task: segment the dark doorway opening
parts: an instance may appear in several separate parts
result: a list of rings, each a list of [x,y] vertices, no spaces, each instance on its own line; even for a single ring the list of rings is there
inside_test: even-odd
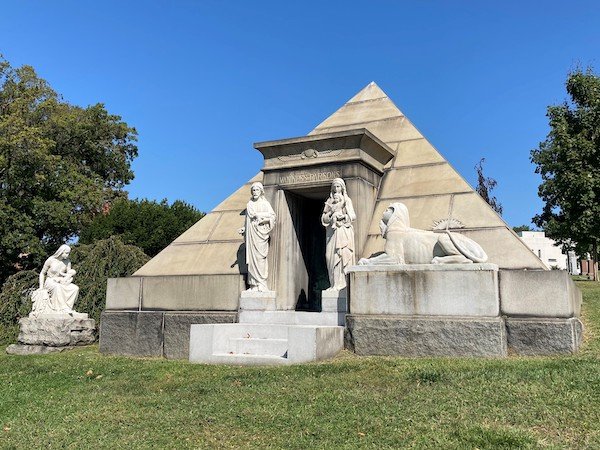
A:
[[[321,292],[329,287],[329,281],[325,256],[326,246],[326,232],[321,223],[321,218],[324,202],[329,192],[329,188],[325,187],[318,190],[287,192],[286,196],[292,213],[292,220],[301,251],[308,278],[307,290],[300,293],[297,304],[296,309],[307,311],[321,311]]]

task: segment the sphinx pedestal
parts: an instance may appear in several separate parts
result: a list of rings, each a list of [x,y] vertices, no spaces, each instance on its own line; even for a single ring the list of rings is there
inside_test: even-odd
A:
[[[360,355],[443,356],[505,356],[509,353],[528,355],[541,355],[575,353],[581,344],[582,326],[578,318],[581,300],[581,294],[567,274],[556,271],[521,271],[499,270],[495,264],[457,264],[453,265],[400,265],[354,266],[349,270],[350,312],[346,320],[348,332],[347,345]]]
[[[498,287],[498,266],[492,264],[428,265],[401,265],[355,266],[349,270],[350,294],[350,314],[347,318],[349,344],[358,355],[440,356],[505,356],[507,351],[504,319],[499,316],[500,309]]]

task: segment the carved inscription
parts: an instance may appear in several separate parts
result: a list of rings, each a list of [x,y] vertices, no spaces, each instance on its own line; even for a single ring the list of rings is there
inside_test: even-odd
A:
[[[300,171],[285,175],[280,177],[279,184],[292,184],[305,183],[326,181],[330,181],[336,178],[341,178],[341,172],[338,170],[329,170],[327,171],[316,172],[308,171]]]

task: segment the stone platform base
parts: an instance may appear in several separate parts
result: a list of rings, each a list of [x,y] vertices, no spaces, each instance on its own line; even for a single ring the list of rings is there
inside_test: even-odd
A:
[[[189,361],[195,363],[245,365],[283,365],[301,363],[326,359],[333,357],[343,348],[343,340],[344,328],[336,326],[317,326],[242,324],[216,324],[214,325],[192,325],[190,335],[190,346]]]
[[[359,355],[435,356],[496,356],[501,357],[507,355],[505,324],[503,318],[470,317],[466,318],[438,316],[392,316],[356,315],[352,314],[345,317],[348,331],[347,345]]]
[[[331,326],[343,326],[345,322],[345,313],[331,312],[284,311],[261,311],[241,310],[239,314],[239,323],[269,324],[308,325]]]
[[[543,318],[506,318],[508,348],[510,352],[519,355],[546,355],[569,354],[577,352],[582,341],[583,325],[578,318],[559,319]]]
[[[273,291],[259,292],[246,290],[248,291],[242,291],[240,295],[240,310],[252,310],[257,311],[276,310],[276,293]]]
[[[75,348],[71,346],[61,347],[52,347],[36,345],[10,344],[6,349],[7,354],[23,356],[30,355],[35,355],[52,353],[61,352]]]
[[[237,313],[231,312],[220,312],[198,311],[194,312],[130,311],[107,311],[102,312],[100,328],[100,353],[136,356],[150,356],[159,357],[163,356],[169,359],[187,359],[189,355],[189,347],[190,325],[195,324],[231,323],[237,322]]]
[[[34,318],[26,317],[19,320],[20,330],[18,338],[18,343],[33,346],[64,347],[71,346],[88,345],[94,343],[96,339],[96,329],[94,320],[86,318],[77,318],[67,315],[57,315],[50,317],[43,316]]]

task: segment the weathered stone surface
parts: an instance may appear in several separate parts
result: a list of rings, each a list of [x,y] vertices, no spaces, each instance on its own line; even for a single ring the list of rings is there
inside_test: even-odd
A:
[[[47,318],[43,317],[33,318],[26,317],[19,320],[20,328],[20,332],[18,338],[18,342],[22,344],[58,347],[70,346],[87,345],[94,343],[96,339],[96,334],[95,321],[92,319],[79,319],[71,317],[65,318]]]
[[[510,351],[520,355],[546,355],[569,354],[577,352],[582,341],[583,326],[580,320],[576,318],[562,319],[536,318],[507,318],[506,321],[508,346]]]
[[[348,311],[347,300],[347,288],[340,290],[328,290],[322,291],[322,312],[337,312],[344,313]]]
[[[227,364],[242,365],[266,365],[302,363],[330,358],[336,355],[343,347],[343,327],[333,326],[322,326],[239,324],[231,324],[199,325],[195,324],[191,326],[189,361],[195,363]]]
[[[255,310],[259,311],[272,310],[276,310],[276,293],[273,291],[268,291],[264,292],[247,290],[240,293],[240,310]]]
[[[75,348],[71,346],[61,347],[52,347],[40,345],[32,345],[14,344],[10,344],[6,349],[7,354],[23,356],[53,353],[61,352]]]
[[[493,317],[499,315],[498,283],[497,279],[498,267],[493,264],[454,264],[444,265],[424,264],[402,265],[356,266],[349,269],[350,289],[350,314],[374,314],[456,316],[482,316]]]
[[[501,307],[501,313],[508,316],[533,317],[551,317],[560,318],[579,317],[581,308],[582,294],[566,271],[521,271],[501,270],[499,276]]]
[[[119,278],[111,278],[107,279],[106,309],[110,310],[114,309],[119,310],[135,310],[139,309],[141,297],[142,281],[142,277],[123,277]]]
[[[232,275],[176,276],[152,277],[143,277],[142,310],[160,310],[183,311],[229,310],[234,312],[238,309],[240,292],[243,288],[243,282],[242,275]]]
[[[231,313],[201,312],[203,313],[165,313],[164,320],[164,356],[169,359],[188,359],[189,353],[190,325],[194,324],[236,323],[237,318],[237,313]]]
[[[104,311],[101,316],[100,329],[100,352],[103,353],[138,356],[162,356],[163,350],[163,312],[150,312]]]
[[[368,316],[348,315],[346,321],[352,347],[357,354],[362,355],[436,356],[505,356],[507,352],[504,319],[498,318],[417,317],[393,316]]]

